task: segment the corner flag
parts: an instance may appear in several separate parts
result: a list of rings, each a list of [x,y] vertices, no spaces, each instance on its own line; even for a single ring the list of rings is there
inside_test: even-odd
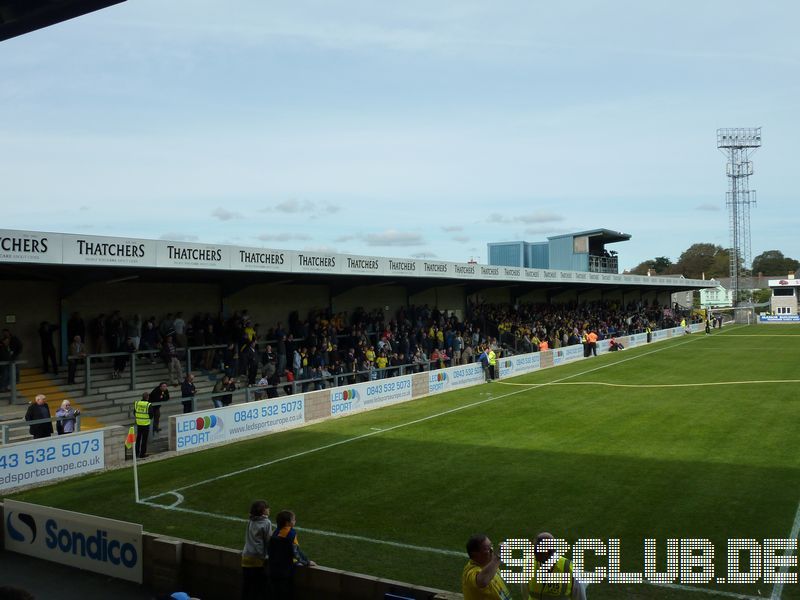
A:
[[[125,439],[125,446],[128,450],[133,447],[135,443],[135,433],[134,426],[131,426],[127,435]]]

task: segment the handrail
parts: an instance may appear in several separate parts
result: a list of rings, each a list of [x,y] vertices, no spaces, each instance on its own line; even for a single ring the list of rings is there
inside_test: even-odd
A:
[[[0,362],[0,368],[7,366],[9,366],[9,386],[10,392],[9,405],[16,404],[18,395],[17,390],[17,369],[13,367],[17,365],[27,364],[28,360],[18,360],[16,361],[4,361]]]
[[[77,413],[72,417],[66,417],[52,416],[47,418],[32,420],[19,419],[15,420],[9,420],[0,422],[0,442],[4,445],[9,443],[9,432],[13,429],[19,429],[33,425],[47,423],[52,423],[67,420],[71,418],[75,418],[75,434],[81,430],[81,414]]]

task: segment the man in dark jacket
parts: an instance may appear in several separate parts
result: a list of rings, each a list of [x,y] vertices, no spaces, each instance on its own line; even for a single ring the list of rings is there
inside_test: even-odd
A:
[[[48,405],[45,401],[47,397],[43,394],[38,394],[28,408],[25,415],[25,421],[34,421],[51,418],[50,410]],[[29,430],[34,439],[50,437],[53,432],[52,421],[33,424],[29,426]]]
[[[168,401],[170,397],[168,386],[166,382],[162,382],[149,394],[149,401],[153,404],[152,409],[152,415],[153,419],[152,423],[154,432],[160,432],[160,403]]]

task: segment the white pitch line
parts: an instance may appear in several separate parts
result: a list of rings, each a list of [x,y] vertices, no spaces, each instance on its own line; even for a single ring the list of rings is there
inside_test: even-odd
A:
[[[800,504],[799,502],[789,539],[796,539],[800,533]],[[780,582],[774,584],[772,593],[770,597],[772,600],[777,600],[781,598],[784,585],[784,583]],[[788,571],[788,565],[781,565],[779,572],[784,573]]]
[[[143,501],[149,501],[157,498],[203,485],[283,462],[370,437],[427,421],[508,397],[533,389],[564,381],[614,366],[669,349],[673,349],[702,338],[696,337],[674,345],[669,345],[590,369],[549,382],[545,382],[504,394],[494,396],[404,423],[385,428],[379,431],[373,431],[325,445],[282,457],[276,459],[210,478],[145,498]]]
[[[589,381],[575,382],[554,382],[549,385],[562,386],[578,386],[585,385],[630,388],[667,388],[690,387],[718,386],[733,385],[758,384],[793,384],[800,383],[800,379],[791,379],[789,380],[753,380],[697,383],[659,384],[620,384],[604,382],[593,382]],[[516,386],[532,386],[532,384],[498,382],[505,385]]]

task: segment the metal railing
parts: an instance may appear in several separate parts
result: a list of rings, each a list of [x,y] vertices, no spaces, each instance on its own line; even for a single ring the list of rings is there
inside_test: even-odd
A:
[[[4,445],[10,442],[11,435],[11,431],[17,429],[27,428],[33,425],[48,423],[54,424],[60,421],[62,422],[74,418],[75,424],[74,433],[81,431],[81,414],[77,413],[72,417],[59,417],[55,416],[48,418],[33,420],[29,420],[19,419],[0,422],[0,442]],[[57,431],[57,427],[54,425],[54,431]],[[67,432],[61,435],[69,435]]]
[[[84,388],[83,392],[86,396],[91,395],[93,387],[93,362],[106,358],[127,357],[126,366],[130,366],[127,378],[130,391],[136,389],[137,379],[137,357],[147,357],[152,363],[163,362],[163,356],[159,349],[148,349],[131,352],[117,352],[67,356],[69,361],[83,362]],[[202,346],[177,348],[179,356],[184,355],[186,359],[187,373],[192,371],[192,352],[200,350],[205,351],[212,349],[224,349],[226,345],[213,345],[211,346]]]
[[[191,408],[188,412],[194,412],[198,410],[198,402],[209,400],[214,408],[224,405],[215,400],[225,397],[231,397],[231,402],[225,406],[242,402],[246,403],[272,397],[278,397],[282,389],[286,396],[309,391],[314,391],[374,380],[384,379],[396,376],[400,376],[410,373],[425,372],[436,369],[431,367],[438,361],[428,361],[423,363],[411,363],[386,367],[381,369],[371,369],[283,382],[273,385],[261,385],[247,386],[228,391],[210,392],[205,392],[186,397],[174,397],[167,401],[156,403],[161,406],[172,405],[179,403],[189,403]],[[134,413],[133,404],[128,410],[128,417],[132,418]],[[270,395],[272,389],[275,393]]]
[[[10,396],[8,404],[15,404],[17,401],[18,393],[17,386],[19,365],[27,364],[27,360],[21,360],[19,361],[6,361],[0,362],[0,372],[3,370],[7,370],[9,379],[9,386]]]

